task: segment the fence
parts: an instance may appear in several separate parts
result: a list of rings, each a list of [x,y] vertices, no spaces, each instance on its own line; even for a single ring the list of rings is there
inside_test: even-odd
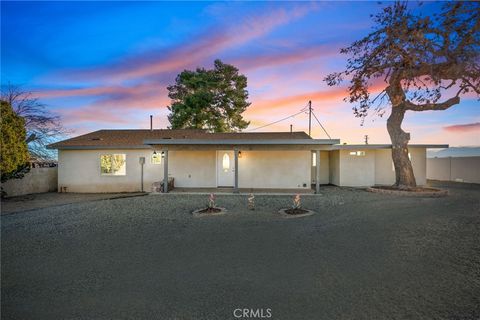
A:
[[[57,190],[58,178],[58,174],[57,167],[34,167],[21,179],[12,179],[2,184],[3,191],[6,192],[6,197],[15,196],[36,193],[49,192]]]
[[[435,180],[452,181],[475,183],[480,183],[480,156],[476,156],[472,157],[459,157],[437,158],[427,158],[427,179]]]

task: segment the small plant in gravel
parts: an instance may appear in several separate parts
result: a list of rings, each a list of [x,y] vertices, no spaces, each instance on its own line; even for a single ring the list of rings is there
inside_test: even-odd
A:
[[[293,200],[293,204],[291,209],[289,209],[285,210],[286,213],[292,215],[300,214],[304,214],[308,212],[308,210],[302,209],[301,206],[301,198],[299,194],[296,194]]]
[[[253,193],[249,195],[248,200],[248,209],[251,210],[255,210],[255,197]]]
[[[209,196],[207,203],[207,207],[205,209],[201,210],[199,210],[199,213],[217,213],[223,210],[219,208],[218,208],[216,204],[216,197],[214,193],[211,193]]]
[[[292,209],[300,209],[301,207],[301,198],[299,194],[296,194],[293,200],[293,204]]]

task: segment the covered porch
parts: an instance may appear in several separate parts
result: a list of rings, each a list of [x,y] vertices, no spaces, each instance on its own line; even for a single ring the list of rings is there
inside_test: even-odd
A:
[[[204,193],[277,193],[281,194],[302,193],[306,194],[320,191],[320,168],[322,167],[320,154],[320,150],[328,150],[331,145],[340,142],[335,139],[304,139],[250,140],[232,139],[228,140],[172,139],[159,139],[155,140],[145,140],[145,144],[150,145],[152,149],[162,153],[164,192],[170,192],[168,185],[168,178],[175,178],[175,188],[172,192],[183,193],[189,192]],[[315,187],[312,191],[312,181],[316,182]]]

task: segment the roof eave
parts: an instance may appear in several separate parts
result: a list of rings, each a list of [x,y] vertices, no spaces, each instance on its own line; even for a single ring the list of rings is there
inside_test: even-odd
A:
[[[358,144],[356,145],[334,145],[332,146],[332,150],[340,150],[361,149],[391,149],[393,145],[389,144]],[[450,146],[447,144],[411,144],[407,146],[410,148],[417,148],[438,149],[442,149],[447,148]]]
[[[144,145],[332,145],[340,143],[340,139],[257,139],[253,140],[249,139],[148,139],[144,140]]]

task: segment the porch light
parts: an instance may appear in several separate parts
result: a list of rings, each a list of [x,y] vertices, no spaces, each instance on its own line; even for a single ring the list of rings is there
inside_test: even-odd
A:
[[[317,160],[316,157],[316,153],[312,153],[312,157],[313,155],[312,159],[313,167],[316,167]]]
[[[163,150],[161,153],[161,158],[164,158],[165,157],[165,153]]]
[[[226,152],[223,156],[222,162],[222,166],[225,173],[226,172],[230,169],[230,158],[228,154]]]
[[[242,151],[238,151],[238,158],[242,158]]]

